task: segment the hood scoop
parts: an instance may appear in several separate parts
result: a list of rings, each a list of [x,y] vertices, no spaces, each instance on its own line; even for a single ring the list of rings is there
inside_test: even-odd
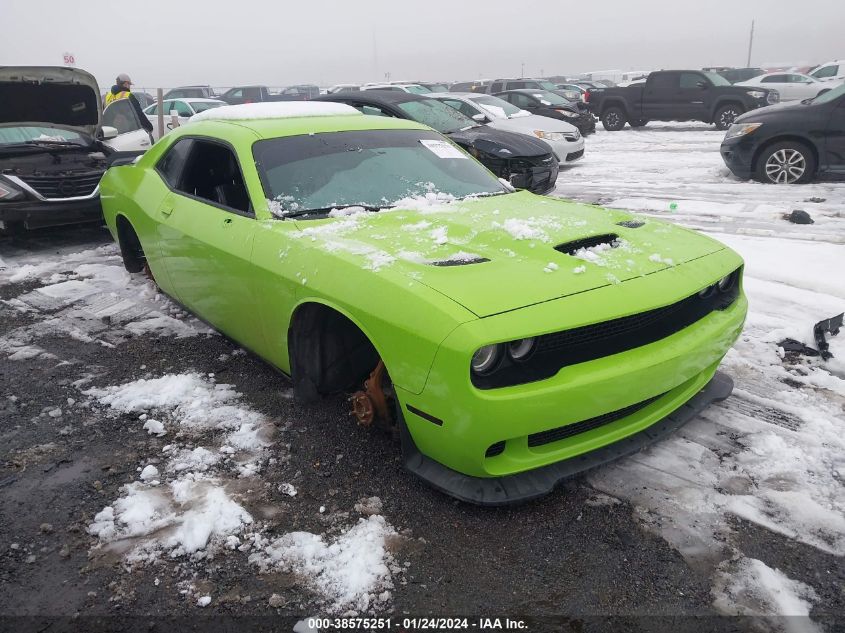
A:
[[[644,226],[645,222],[641,220],[633,219],[628,219],[630,220],[622,221],[617,223],[618,226],[634,229]]]
[[[573,255],[578,251],[582,249],[587,249],[606,244],[612,248],[617,247],[619,236],[615,234],[602,234],[588,237],[560,244],[554,247],[556,251],[569,255]]]
[[[451,267],[468,265],[489,262],[490,260],[484,257],[473,256],[471,257],[454,257],[442,260],[434,261],[430,262],[431,265],[439,267]]]

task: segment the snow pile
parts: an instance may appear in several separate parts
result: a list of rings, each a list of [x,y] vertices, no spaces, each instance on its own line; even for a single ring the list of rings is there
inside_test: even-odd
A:
[[[145,413],[151,411],[161,411],[166,419],[184,431],[228,430],[224,440],[226,444],[242,450],[256,452],[270,445],[268,438],[272,431],[272,425],[264,415],[240,404],[240,395],[229,384],[215,384],[208,378],[196,373],[169,374],[153,379],[141,379],[117,386],[87,389],[84,394],[95,398],[102,404],[122,413]]]
[[[545,242],[549,242],[550,239],[545,229],[550,228],[547,221],[535,218],[522,219],[508,218],[502,223],[494,222],[492,227],[500,228],[512,236],[515,240],[531,240]]]
[[[388,541],[398,535],[380,514],[363,519],[328,543],[326,537],[306,532],[291,532],[270,542],[257,536],[254,543],[260,550],[250,555],[249,560],[263,571],[278,570],[296,574],[306,579],[307,584],[326,602],[326,608],[330,613],[367,612],[389,601],[393,587],[392,577],[394,565],[392,556],[388,550]]]
[[[289,102],[268,102],[223,106],[206,110],[191,117],[190,123],[211,120],[251,120],[353,115],[362,115],[359,111],[348,105],[339,103],[308,101],[291,101]]]
[[[803,632],[822,631],[808,619],[812,603],[818,600],[816,592],[806,584],[790,579],[779,570],[770,568],[760,560],[746,558],[738,561],[727,561],[720,566],[713,591],[715,607],[728,615],[755,616],[774,616],[778,619],[771,622],[776,630]],[[794,616],[787,619],[781,616]]]
[[[202,558],[225,546],[227,536],[239,533],[253,522],[252,516],[230,497],[217,479],[192,476],[173,481],[165,488],[152,487],[139,482],[123,486],[123,496],[97,514],[88,529],[89,533],[99,538],[101,547],[124,553],[128,562],[153,561],[161,551],[172,557],[191,555],[195,558]]]

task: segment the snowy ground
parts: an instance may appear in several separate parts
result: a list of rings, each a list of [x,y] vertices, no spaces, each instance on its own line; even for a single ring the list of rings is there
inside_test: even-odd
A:
[[[732,398],[708,410],[672,438],[647,451],[588,476],[591,485],[606,494],[634,503],[636,517],[672,544],[692,563],[713,574],[715,606],[725,613],[806,615],[818,599],[814,589],[747,555],[734,538],[731,519],[737,517],[842,559],[845,547],[845,335],[830,340],[833,359],[786,358],[776,343],[790,337],[814,347],[812,324],[845,310],[845,183],[777,187],[736,180],[725,167],[717,151],[723,135],[710,127],[681,124],[651,124],[646,129],[611,133],[601,131],[590,139],[588,159],[561,176],[554,195],[635,211],[708,232],[738,251],[745,258],[745,288],[750,304],[746,329],[722,366],[737,384]],[[811,225],[792,225],[782,217],[796,209],[808,211],[816,222]]]
[[[656,447],[571,483],[540,503],[498,512],[467,507],[425,488],[402,472],[389,439],[368,435],[351,422],[340,397],[313,409],[294,403],[285,380],[167,300],[141,275],[126,275],[116,249],[101,232],[80,231],[77,237],[35,236],[24,244],[0,241],[0,440],[4,441],[0,533],[9,543],[0,574],[0,597],[16,601],[21,614],[42,608],[58,615],[99,608],[96,591],[108,596],[108,608],[128,611],[263,613],[258,607],[287,615],[442,611],[477,614],[493,603],[512,613],[631,613],[760,615],[759,625],[774,630],[824,630],[826,618],[842,616],[845,544],[845,333],[831,340],[832,361],[783,355],[776,343],[788,336],[813,346],[812,325],[845,310],[845,183],[773,188],[734,180],[717,154],[722,135],[705,126],[651,124],[645,129],[589,136],[586,159],[562,172],[555,195],[629,209],[706,231],[743,254],[750,311],[745,331],[723,365],[736,382],[735,394]],[[62,605],[38,596],[54,577],[79,589]],[[816,223],[794,226],[781,216],[804,208]],[[66,532],[77,536],[62,545],[52,535]]]

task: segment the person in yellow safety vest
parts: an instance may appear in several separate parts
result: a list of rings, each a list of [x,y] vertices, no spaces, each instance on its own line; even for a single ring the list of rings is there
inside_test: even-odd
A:
[[[122,73],[117,76],[115,85],[105,94],[104,104],[106,108],[115,102],[126,98],[131,104],[142,127],[151,133],[154,127],[144,113],[137,99],[131,92],[131,87],[132,83],[130,78],[126,73]]]

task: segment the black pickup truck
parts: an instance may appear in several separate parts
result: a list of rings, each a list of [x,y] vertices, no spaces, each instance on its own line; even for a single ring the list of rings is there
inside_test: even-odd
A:
[[[230,89],[218,98],[231,105],[262,102],[295,101],[307,100],[319,95],[319,86],[302,84],[285,88],[277,94],[271,93],[267,87],[258,85],[250,86],[237,86]]]
[[[748,111],[778,102],[780,97],[777,91],[754,87],[733,86],[725,79],[716,73],[690,70],[673,70],[651,72],[645,81],[624,87],[589,90],[589,105],[592,112],[600,118],[607,131],[621,131],[627,121],[632,127],[642,127],[651,120],[668,121],[687,121],[692,120],[715,124],[717,129],[726,130],[738,116]]]

